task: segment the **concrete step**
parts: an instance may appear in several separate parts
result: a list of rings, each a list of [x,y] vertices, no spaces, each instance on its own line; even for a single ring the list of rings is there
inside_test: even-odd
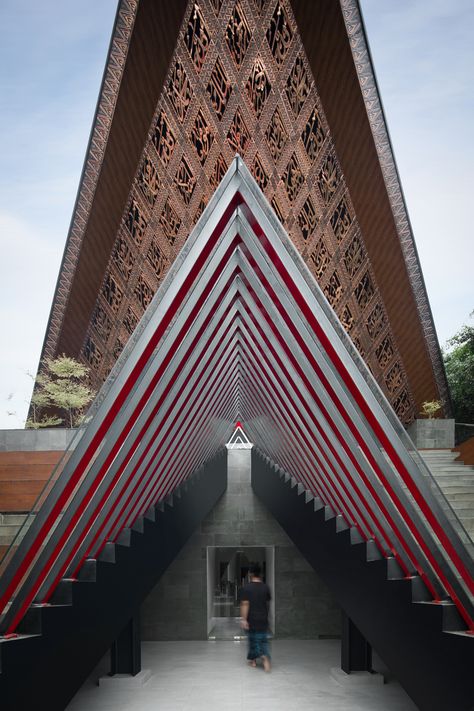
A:
[[[459,501],[469,502],[474,508],[474,489],[467,491],[454,492],[448,488],[444,490],[444,492],[447,499],[454,502]]]
[[[460,453],[456,451],[448,450],[418,450],[418,452],[423,459],[434,461],[453,461],[457,459]]]
[[[462,511],[471,512],[472,517],[474,518],[474,505],[472,501],[458,500],[448,500],[452,509],[457,512]]]
[[[453,479],[448,479],[445,477],[435,477],[435,480],[439,487],[443,491],[446,489],[448,492],[450,488],[455,487],[460,488],[464,491],[469,491],[472,486],[472,480],[468,479],[464,479],[457,477]]]
[[[465,465],[461,463],[456,462],[442,463],[433,463],[423,460],[430,470],[441,471],[454,471],[465,470],[463,471],[474,473],[474,467],[470,465]]]
[[[456,450],[418,450],[419,454],[424,457],[429,458],[447,458],[445,459],[451,458],[455,459],[459,456],[459,452]]]
[[[0,546],[10,546],[14,539],[14,536],[4,535],[0,535]]]
[[[474,528],[474,517],[468,516],[463,515],[463,512],[455,511],[455,513],[457,520],[457,526],[462,525],[463,528],[471,535]]]
[[[22,530],[21,538],[23,538],[30,525],[24,527],[23,524],[13,523],[2,523],[0,526],[0,545],[10,545],[16,537],[19,531]]]
[[[457,467],[458,466],[465,466],[472,469],[472,465],[466,465],[463,461],[458,459],[454,457],[421,457],[422,459],[427,465],[435,467],[444,466],[450,467],[451,466]]]
[[[458,518],[460,520],[465,524],[466,521],[471,523],[474,524],[474,513],[472,510],[464,509],[452,509],[455,511],[456,515]]]
[[[451,469],[443,468],[437,469],[432,467],[428,467],[429,471],[436,477],[458,477],[456,476],[466,477],[466,481],[469,479],[474,482],[474,470],[472,471],[461,466],[459,469]]]
[[[429,467],[438,468],[457,468],[462,467],[469,471],[474,471],[474,465],[470,464],[466,464],[462,459],[458,459],[455,455],[458,453],[454,453],[453,456],[447,457],[431,457],[421,456],[421,458]]]
[[[16,524],[17,526],[21,526],[28,516],[28,514],[16,514],[0,513],[0,525],[5,524]]]
[[[422,457],[423,461],[424,461],[428,464],[435,466],[444,465],[450,466],[455,465],[455,466],[460,465],[464,465],[463,462],[454,458],[442,458]]]
[[[459,456],[457,452],[443,450],[437,451],[429,450],[419,452],[425,463],[430,470],[434,478],[456,515],[472,539],[474,535],[474,467],[465,465],[461,462],[454,460]]]
[[[459,517],[459,521],[458,525],[461,525],[465,530],[471,538],[474,531],[474,520],[472,519],[464,519],[461,517]]]
[[[442,469],[437,471],[429,468],[431,473],[437,478],[445,478],[449,480],[454,480],[458,478],[466,482],[474,482],[474,472],[469,471],[462,468],[454,470],[450,470]]]
[[[21,527],[17,525],[8,525],[2,524],[4,525],[0,525],[0,538],[8,537],[12,539],[16,536]]]

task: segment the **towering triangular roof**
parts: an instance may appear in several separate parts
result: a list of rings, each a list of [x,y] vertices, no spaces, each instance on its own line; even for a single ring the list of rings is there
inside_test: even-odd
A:
[[[96,386],[104,380],[237,151],[243,158],[370,369],[403,422],[412,420],[424,400],[442,399],[448,408],[449,398],[437,340],[376,85],[357,0],[204,0],[200,1],[121,0],[83,174],[42,354],[52,357],[63,352],[79,357],[91,366]]]

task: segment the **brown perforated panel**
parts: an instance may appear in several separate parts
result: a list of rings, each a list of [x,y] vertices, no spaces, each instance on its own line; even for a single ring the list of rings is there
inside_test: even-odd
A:
[[[242,0],[203,1],[198,3],[190,2],[120,226],[82,352],[84,358],[93,368],[95,384],[99,384],[107,375],[128,338],[236,153],[241,154],[348,332],[403,421],[411,421],[416,411],[402,362],[371,265],[351,199],[289,2]]]

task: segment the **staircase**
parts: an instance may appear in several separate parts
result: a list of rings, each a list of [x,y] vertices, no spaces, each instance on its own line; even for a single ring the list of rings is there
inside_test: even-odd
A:
[[[39,705],[51,711],[62,711],[122,631],[197,526],[214,506],[227,487],[226,450],[221,450],[204,468],[177,488],[170,497],[154,506],[129,529],[123,529],[115,542],[108,542],[97,559],[86,559],[77,578],[61,580],[48,604],[32,604],[13,635],[0,638],[0,706],[3,711],[25,711]]]
[[[252,452],[252,488],[330,589],[345,612],[402,685],[421,711],[472,711],[474,696],[474,638],[467,632],[454,604],[448,599],[435,604],[418,575],[405,576],[392,556],[383,557],[373,540],[364,541],[357,530],[349,526],[341,515],[337,515],[319,499],[303,488],[293,477],[279,469],[254,448]]]
[[[56,432],[51,430],[37,432],[32,430],[12,431],[0,432],[0,447],[18,447],[14,450],[0,451],[0,562],[28,516],[28,512],[32,510],[39,495],[43,490],[55,467],[62,458],[67,441],[71,439],[74,431],[60,430]],[[46,449],[33,449],[35,448],[46,447]]]
[[[470,536],[474,541],[474,466],[466,465],[461,461],[455,461],[460,452],[447,449],[443,450],[419,450],[419,452],[457,516]]]
[[[0,561],[2,560],[3,556],[27,518],[28,514],[0,513]]]

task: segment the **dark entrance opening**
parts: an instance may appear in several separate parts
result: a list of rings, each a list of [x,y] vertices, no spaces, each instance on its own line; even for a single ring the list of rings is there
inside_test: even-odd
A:
[[[273,593],[274,589],[274,546],[258,547],[207,547],[207,598],[208,620],[208,639],[213,640],[239,640],[245,637],[240,627],[239,590],[248,579],[249,569],[252,564],[258,562],[262,570],[264,581],[268,583]],[[272,600],[269,613],[270,629],[274,631],[274,601]]]

